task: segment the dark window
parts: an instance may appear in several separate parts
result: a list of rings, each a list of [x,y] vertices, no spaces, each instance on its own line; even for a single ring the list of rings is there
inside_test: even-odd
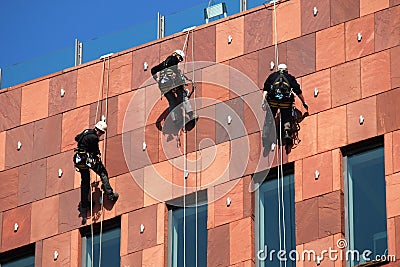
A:
[[[279,179],[276,173],[277,169],[272,169],[265,182],[262,183],[256,194],[257,210],[257,221],[256,234],[258,241],[256,259],[260,266],[277,267],[281,266],[279,259],[287,260],[285,266],[296,266],[296,256],[289,253],[296,250],[295,229],[295,210],[294,187],[294,177],[292,169],[284,173],[283,179]],[[277,256],[279,251],[285,251],[280,257]]]
[[[31,244],[31,245],[3,253],[0,254],[0,266],[3,267],[34,267],[35,261],[35,244]]]
[[[350,258],[351,266],[370,261],[362,256],[363,252],[368,250],[372,252],[372,255],[367,255],[370,260],[374,260],[377,255],[386,255],[388,247],[387,240],[386,198],[386,192],[384,162],[384,151],[383,146],[366,151],[350,154],[345,157],[347,164],[346,199],[347,205],[346,216],[347,214],[347,234],[349,241],[349,249],[358,251],[354,259]]]
[[[82,237],[82,266],[84,267],[99,266],[100,252],[100,237],[101,239],[101,266],[120,266],[120,223],[115,223],[103,226],[102,234],[100,236],[100,230],[99,225],[94,226],[93,239],[90,228],[87,228]],[[93,254],[92,251],[92,245],[93,247]]]
[[[192,201],[188,200],[185,210],[183,207],[170,206],[169,211],[169,266],[173,267],[190,266],[207,267],[207,249],[208,239],[207,224],[208,212],[207,201],[199,201],[197,208],[191,204]],[[196,263],[196,218],[197,220],[197,266]],[[184,248],[184,243],[185,245],[185,251]]]

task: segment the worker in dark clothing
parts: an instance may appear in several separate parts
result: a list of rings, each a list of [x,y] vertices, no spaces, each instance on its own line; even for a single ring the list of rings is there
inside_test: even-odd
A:
[[[294,94],[296,94],[302,102],[305,109],[308,110],[308,106],[305,100],[300,87],[296,80],[293,76],[288,73],[287,66],[284,64],[278,64],[278,71],[270,74],[264,84],[263,93],[263,101],[262,107],[265,112],[268,104],[269,105],[274,119],[279,108],[280,112],[284,130],[284,138],[287,144],[292,142],[291,122],[292,116],[292,111],[294,100]]]
[[[86,214],[87,209],[90,203],[88,200],[88,196],[90,189],[90,169],[92,169],[95,173],[99,175],[102,182],[102,187],[108,199],[115,202],[118,198],[118,194],[113,192],[113,190],[110,185],[107,171],[101,161],[99,146],[99,137],[104,134],[107,128],[107,124],[103,121],[100,121],[96,124],[94,129],[88,129],[79,134],[75,138],[75,140],[78,144],[73,158],[75,166],[81,175],[81,204],[80,206],[82,214]]]
[[[180,117],[178,111],[174,111],[175,108],[181,104],[182,104],[184,109],[186,113],[189,117],[189,121],[193,119],[197,119],[197,115],[195,115],[188,99],[188,95],[184,87],[186,84],[185,77],[182,73],[178,68],[178,64],[184,60],[185,55],[182,50],[176,50],[162,62],[156,66],[151,69],[151,73],[153,77],[158,83],[161,93],[166,97],[169,104],[169,108],[171,116],[171,118],[174,123],[178,122]]]

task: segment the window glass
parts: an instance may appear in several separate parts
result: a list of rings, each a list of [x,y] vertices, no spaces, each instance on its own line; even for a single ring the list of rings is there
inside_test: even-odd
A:
[[[283,180],[279,180],[275,177],[270,177],[259,187],[258,202],[258,228],[257,232],[258,238],[258,254],[256,256],[260,266],[280,266],[278,252],[282,250],[286,247],[286,252],[282,253],[280,259],[287,259],[286,266],[296,266],[295,255],[290,256],[290,251],[295,251],[296,247],[295,232],[295,212],[294,189],[294,174],[284,175]],[[278,185],[280,190],[278,193]]]
[[[180,208],[170,209],[170,220],[172,220],[170,232],[171,256],[171,266],[178,267],[184,266],[184,257],[186,262],[186,266],[196,266],[196,207],[186,207],[186,209]],[[207,205],[202,205],[197,207],[197,266],[202,267],[202,266],[207,267],[207,246],[208,242],[207,221]],[[185,231],[185,252],[184,249],[184,228]],[[184,227],[184,217],[186,218]]]
[[[369,151],[352,155],[347,157],[347,191],[348,213],[348,230],[350,249],[356,250],[361,254],[367,250],[373,251],[369,258],[374,259],[376,255],[383,255],[387,254],[387,231],[386,208],[386,192],[384,162],[384,153],[383,146]],[[356,265],[367,261],[361,256],[359,260],[355,259],[351,261],[351,265]]]
[[[101,239],[101,266],[120,266],[120,227],[104,230],[103,231]],[[98,230],[94,235],[93,242],[93,256],[92,253],[92,238],[90,232],[82,239],[86,246],[83,251],[84,255],[86,267],[91,267],[93,261],[93,266],[99,266],[100,248],[100,234]]]

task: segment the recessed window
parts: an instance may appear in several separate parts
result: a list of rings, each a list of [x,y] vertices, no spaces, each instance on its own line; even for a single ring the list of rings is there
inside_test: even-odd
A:
[[[198,204],[196,209],[193,199],[194,194],[192,194],[186,198],[185,209],[183,206],[183,200],[174,201],[174,205],[169,205],[169,233],[168,237],[169,241],[169,266],[174,267],[192,266],[205,267],[207,266],[207,248],[208,242],[207,221],[208,215],[207,201],[203,197],[199,197],[197,202]]]
[[[35,263],[35,244],[31,244],[31,245],[3,253],[0,254],[0,266],[3,267],[34,267]]]
[[[296,266],[296,256],[289,253],[291,251],[295,251],[296,247],[295,230],[295,210],[294,187],[294,176],[292,167],[285,171],[283,177],[278,180],[277,168],[271,170],[266,180],[260,186],[256,192],[256,241],[257,247],[256,256],[257,266],[281,267],[280,259],[283,264],[286,259],[285,266],[289,267]]]
[[[120,222],[115,223],[103,225],[102,231],[100,231],[100,227],[98,224],[94,227],[93,232],[93,239],[90,228],[86,228],[82,237],[82,267],[99,266],[100,256],[101,254],[101,266],[120,266],[120,239],[121,235],[120,226]]]
[[[345,165],[347,174],[346,185],[346,216],[347,220],[346,229],[346,233],[349,243],[349,249],[355,252],[353,256],[349,260],[351,266],[361,264],[375,259],[376,256],[387,255],[388,244],[387,239],[386,198],[386,191],[384,161],[384,150],[382,146],[356,153],[348,153],[345,156]],[[365,251],[367,251],[366,257],[362,256]]]

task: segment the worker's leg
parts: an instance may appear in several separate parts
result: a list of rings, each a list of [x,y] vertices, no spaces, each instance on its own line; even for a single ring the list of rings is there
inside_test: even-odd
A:
[[[109,182],[108,174],[106,169],[100,160],[95,165],[93,169],[96,173],[97,174],[99,175],[102,182],[102,187],[109,200],[115,200],[118,198],[118,194],[113,192],[113,190]]]
[[[178,99],[172,91],[172,90],[163,95],[166,97],[166,98],[169,104],[170,115],[172,120],[173,121],[177,121],[176,111],[174,111],[175,107],[178,105],[179,101]]]
[[[291,138],[291,125],[292,109],[290,108],[283,108],[285,109],[281,109],[281,113],[283,126],[284,130],[284,138],[288,139]]]
[[[90,170],[88,169],[80,169],[79,171],[81,175],[81,207],[82,209],[86,209],[89,207],[90,203],[88,200],[88,195],[90,191]]]
[[[274,133],[276,129],[273,127],[275,118],[278,108],[274,107],[270,107],[270,108],[272,115],[273,116],[269,116],[269,113],[266,113],[265,119],[264,122],[262,134],[262,138],[263,146],[265,147],[269,147],[274,141],[275,140],[270,140],[268,139],[272,139],[274,135],[272,134]]]

